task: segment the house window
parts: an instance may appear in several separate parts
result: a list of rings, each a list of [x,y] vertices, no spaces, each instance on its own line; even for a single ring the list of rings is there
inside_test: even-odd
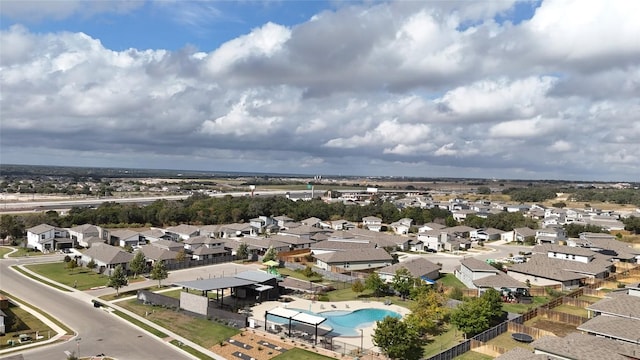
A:
[[[557,257],[557,253],[555,251],[553,254],[553,257]]]
[[[572,259],[575,260],[575,255],[572,255]]]
[[[45,234],[41,234],[41,239],[45,240],[43,239],[45,239]]]

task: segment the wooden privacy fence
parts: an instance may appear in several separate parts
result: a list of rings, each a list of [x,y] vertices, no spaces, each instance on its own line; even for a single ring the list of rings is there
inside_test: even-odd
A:
[[[603,291],[589,288],[583,288],[583,294],[588,296],[599,297],[603,298],[608,295],[608,292]]]
[[[566,298],[563,298],[563,304],[582,308],[586,308],[594,303],[594,301],[578,300],[580,299],[564,297]]]
[[[509,322],[508,327],[508,331],[514,333],[523,333],[527,334],[531,336],[536,340],[544,336],[556,336],[554,333],[540,329],[512,322]]]
[[[498,346],[490,344],[486,344],[477,340],[471,339],[471,350],[490,356],[494,358],[506,353],[508,349]]]
[[[590,319],[580,316],[566,313],[550,310],[541,307],[538,311],[538,315],[552,321],[564,323],[574,326],[578,326]]]

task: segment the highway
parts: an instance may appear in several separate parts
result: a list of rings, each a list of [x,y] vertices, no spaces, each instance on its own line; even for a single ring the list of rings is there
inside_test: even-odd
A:
[[[0,203],[0,213],[8,213],[31,212],[54,210],[67,210],[73,207],[96,207],[106,202],[127,203],[143,205],[147,205],[158,200],[183,200],[192,195],[167,195],[165,196],[141,197],[126,198],[122,197],[90,198],[71,200],[39,201],[32,201],[6,202]],[[263,191],[255,191],[253,196],[263,196],[284,195],[290,191],[276,190],[265,190]],[[250,196],[251,192],[230,192],[228,193],[216,193],[208,196],[217,197],[231,196],[235,197]],[[310,190],[301,190],[299,191],[291,191],[297,194],[305,194],[309,195],[313,192]]]
[[[164,344],[162,340],[146,333],[118,317],[103,310],[94,308],[90,302],[91,296],[83,292],[65,292],[49,287],[29,278],[25,277],[8,267],[12,265],[39,262],[45,260],[62,261],[62,255],[51,255],[34,258],[6,259],[0,259],[0,282],[3,290],[23,301],[58,319],[78,333],[78,337],[69,341],[23,351],[21,354],[25,360],[47,360],[66,359],[65,351],[74,352],[78,351],[81,356],[97,355],[103,353],[118,359],[138,360],[157,359],[164,360],[187,359],[191,358],[170,345]],[[1,359],[6,355],[0,355]]]

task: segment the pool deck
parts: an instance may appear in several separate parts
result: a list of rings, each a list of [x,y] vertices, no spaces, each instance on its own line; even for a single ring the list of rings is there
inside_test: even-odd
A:
[[[265,321],[264,315],[266,311],[270,310],[277,307],[284,307],[292,309],[300,309],[309,310],[321,316],[323,311],[334,311],[338,310],[347,311],[352,311],[360,309],[369,308],[383,309],[393,311],[405,316],[411,312],[408,309],[394,304],[386,305],[382,302],[374,301],[353,301],[331,302],[321,302],[295,298],[294,301],[286,303],[275,301],[264,302],[252,307],[253,316],[252,317],[261,322]],[[375,325],[375,324],[362,328],[363,332],[363,342],[364,348],[369,349],[375,347],[371,339]],[[361,335],[356,336],[344,336],[336,337],[333,339],[355,346],[360,347]]]

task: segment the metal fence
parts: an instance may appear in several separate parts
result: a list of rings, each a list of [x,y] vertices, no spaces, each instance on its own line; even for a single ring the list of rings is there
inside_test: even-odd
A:
[[[231,255],[226,255],[228,256],[223,256],[206,259],[200,260],[184,260],[186,261],[167,263],[165,266],[168,271],[177,270],[195,267],[225,263],[231,262],[235,260],[235,257]]]

